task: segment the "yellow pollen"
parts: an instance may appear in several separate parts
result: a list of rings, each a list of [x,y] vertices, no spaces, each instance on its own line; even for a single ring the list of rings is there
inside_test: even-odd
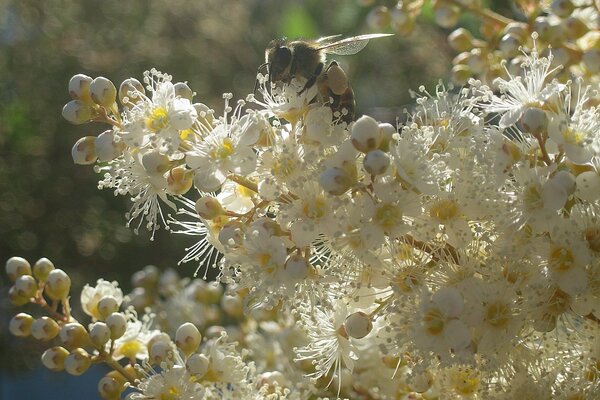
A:
[[[380,226],[387,231],[394,227],[402,222],[402,214],[400,208],[392,204],[383,204],[382,206],[378,207],[375,213],[374,220]]]
[[[180,135],[179,133],[180,139],[185,140],[193,134],[193,131],[190,129],[187,129],[180,131]]]
[[[179,391],[176,387],[172,386],[169,386],[167,391],[162,393],[160,397],[160,400],[177,400],[179,397]]]
[[[574,145],[578,145],[581,144],[584,139],[586,135],[585,134],[581,132],[575,131],[569,128],[567,128],[563,133],[563,137],[566,143]]]
[[[496,302],[487,305],[484,318],[487,323],[497,328],[503,328],[507,326],[510,316],[510,308],[505,304],[500,302]]]
[[[209,154],[211,158],[224,160],[226,159],[233,153],[234,149],[233,143],[230,138],[225,138],[222,143],[220,147],[214,150],[212,150]]]
[[[286,155],[282,155],[279,159],[276,160],[272,168],[272,173],[277,176],[282,177],[289,177],[296,168],[296,164],[293,159],[293,158]]]
[[[126,357],[130,359],[134,360],[138,354],[142,351],[143,345],[139,342],[135,340],[134,341],[130,341],[125,343],[120,346],[119,351],[122,354]]]
[[[271,259],[271,255],[267,253],[263,253],[265,254],[260,254],[259,259],[260,265],[264,267],[268,265]]]
[[[588,228],[587,228],[585,232],[585,238],[587,242],[590,249],[595,252],[600,252],[600,226],[593,226]]]
[[[572,268],[574,261],[574,257],[572,251],[569,249],[561,247],[554,247],[551,251],[549,259],[549,263],[552,268],[560,272],[566,271]]]
[[[156,132],[164,128],[168,125],[168,121],[167,110],[162,107],[156,107],[152,112],[145,120],[147,128],[154,132]]]
[[[454,374],[452,381],[453,387],[458,394],[463,395],[471,395],[475,393],[478,389],[480,380],[478,376],[475,375],[475,372],[468,369],[460,370]]]
[[[436,218],[442,221],[447,221],[452,219],[456,217],[458,213],[458,206],[454,200],[448,199],[442,199],[437,202],[430,208],[429,212],[431,217]]]
[[[427,332],[432,335],[439,335],[443,331],[444,327],[445,319],[443,315],[440,310],[436,309],[432,309],[427,312],[423,318],[423,321],[425,325]]]
[[[327,204],[325,198],[320,196],[305,202],[304,201],[302,210],[303,214],[308,218],[313,219],[318,219],[322,218],[325,214],[326,210],[326,206]]]

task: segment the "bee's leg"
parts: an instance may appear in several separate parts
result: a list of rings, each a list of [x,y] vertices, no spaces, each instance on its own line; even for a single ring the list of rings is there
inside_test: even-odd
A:
[[[313,74],[308,80],[301,91],[297,93],[300,95],[306,91],[308,89],[314,85],[323,70],[324,66],[323,62],[319,63]]]

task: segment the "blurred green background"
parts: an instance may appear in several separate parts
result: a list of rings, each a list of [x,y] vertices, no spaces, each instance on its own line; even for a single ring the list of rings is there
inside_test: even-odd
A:
[[[263,63],[265,45],[274,37],[309,38],[335,34],[350,36],[377,31],[365,24],[368,10],[357,1],[343,0],[317,1],[247,0],[165,0],[147,1],[99,0],[73,1],[45,0],[0,0],[0,253],[2,261],[19,254],[32,262],[46,256],[71,275],[75,298],[83,284],[98,279],[119,280],[127,292],[131,273],[147,264],[154,264],[162,268],[174,266],[193,239],[161,232],[150,243],[148,231],[137,236],[125,226],[124,214],[129,208],[129,200],[97,189],[97,177],[92,168],[73,165],[70,153],[72,145],[81,136],[99,134],[105,127],[99,124],[72,126],[61,118],[61,108],[68,100],[67,83],[75,73],[107,77],[117,84],[129,77],[141,79],[143,71],[153,67],[173,75],[175,81],[186,81],[197,94],[195,98],[222,113],[222,92],[233,92],[236,98],[243,98],[252,91],[257,67]],[[410,37],[394,37],[374,41],[358,55],[338,58],[348,74],[356,96],[359,114],[370,114],[383,121],[392,122],[411,101],[407,90],[424,84],[431,88],[441,79],[447,79],[452,55],[446,43],[447,33],[435,27],[425,19]],[[8,337],[7,322],[16,312],[5,299],[8,285],[5,274],[1,274],[0,363],[5,372],[38,363],[38,346],[33,341]],[[192,276],[196,266],[188,264],[178,268],[181,275]]]

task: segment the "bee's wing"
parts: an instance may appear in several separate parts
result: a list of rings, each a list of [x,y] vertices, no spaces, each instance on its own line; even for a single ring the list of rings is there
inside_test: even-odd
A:
[[[322,37],[316,40],[315,42],[318,43],[330,42],[334,39],[338,38],[342,36],[341,34],[336,34],[338,35],[334,35]]]
[[[339,55],[352,55],[357,53],[363,49],[367,44],[370,39],[392,36],[394,34],[367,34],[343,39],[332,43],[327,43],[317,48],[325,53]]]

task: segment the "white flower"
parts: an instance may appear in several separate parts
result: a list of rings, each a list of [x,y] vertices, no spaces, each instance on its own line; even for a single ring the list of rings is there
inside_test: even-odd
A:
[[[115,299],[117,304],[120,306],[123,300],[123,294],[116,281],[109,282],[101,278],[97,280],[96,286],[92,287],[86,284],[82,290],[80,299],[82,308],[84,312],[95,319],[95,320],[102,319],[98,309],[98,302],[104,298],[109,297],[109,296]]]
[[[148,359],[148,355],[149,350],[147,346],[150,340],[155,336],[162,332],[150,328],[153,322],[153,316],[143,315],[141,322],[134,310],[128,309],[125,313],[127,320],[127,325],[125,333],[119,338],[112,342],[112,347],[114,350],[113,357],[117,360],[127,358],[133,362],[137,359],[142,360]],[[107,343],[107,351],[110,349],[111,345]]]

